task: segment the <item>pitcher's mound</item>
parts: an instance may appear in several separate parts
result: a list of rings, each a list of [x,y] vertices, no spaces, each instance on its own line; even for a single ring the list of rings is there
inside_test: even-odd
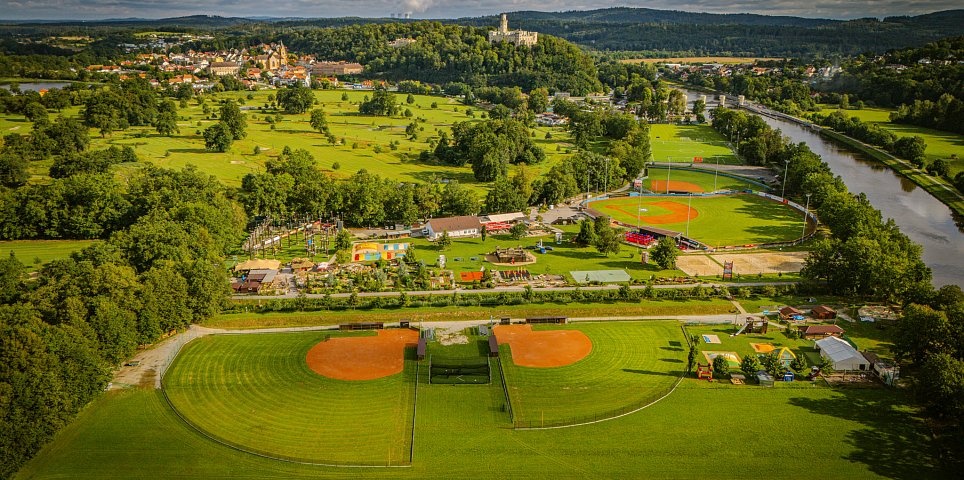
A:
[[[333,338],[314,345],[307,354],[306,362],[313,371],[327,377],[342,380],[371,380],[396,374],[402,372],[404,363],[404,348],[417,344],[419,336],[417,331],[407,329],[377,330],[377,336]]]
[[[494,327],[494,331],[499,344],[509,344],[511,349],[513,362],[517,365],[526,367],[545,368],[565,366],[570,365],[586,357],[592,351],[592,344],[590,340],[583,332],[576,330],[548,330],[532,331],[531,325],[502,325]]]

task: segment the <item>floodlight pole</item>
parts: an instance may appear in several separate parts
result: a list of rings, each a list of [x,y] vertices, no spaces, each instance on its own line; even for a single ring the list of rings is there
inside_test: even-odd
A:
[[[785,199],[785,192],[787,176],[788,171],[789,159],[785,159],[785,170],[784,177],[782,185],[782,188],[781,199]]]
[[[671,168],[672,162],[668,158],[668,168],[666,186],[666,194],[669,194],[669,187]]]
[[[688,205],[687,216],[686,233],[687,239],[689,236],[689,231],[688,233],[689,228],[691,213],[691,200],[693,195],[691,193],[688,197]]]
[[[801,238],[801,243],[805,237],[807,224],[809,213],[809,201],[812,194],[807,192],[806,196],[806,200],[805,213],[803,225],[803,232]]]
[[[714,192],[717,191],[717,182],[719,167],[719,158],[717,155],[716,162],[716,168],[714,178]]]

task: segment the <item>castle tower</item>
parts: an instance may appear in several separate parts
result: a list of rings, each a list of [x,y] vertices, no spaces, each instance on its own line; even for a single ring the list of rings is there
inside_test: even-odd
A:
[[[502,33],[507,33],[508,31],[508,23],[507,14],[503,12],[500,16],[500,27],[499,31]]]

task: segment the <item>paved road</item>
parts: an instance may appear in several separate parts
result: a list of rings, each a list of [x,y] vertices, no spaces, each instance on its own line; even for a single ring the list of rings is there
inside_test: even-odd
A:
[[[525,287],[517,286],[482,289],[455,289],[424,291],[406,291],[406,295],[415,296],[442,295],[450,295],[457,292],[462,294],[491,293],[520,293],[525,291]],[[786,281],[780,282],[751,282],[735,284],[731,283],[703,283],[699,284],[705,287],[726,287],[731,288],[765,286],[769,285],[778,286],[793,285],[800,282]],[[575,291],[618,290],[620,285],[599,285],[595,286],[533,288],[534,292],[551,291]],[[238,300],[252,299],[259,300],[264,300],[288,298],[298,298],[298,293],[290,292],[283,295],[233,295],[231,299]],[[358,292],[358,297],[396,297],[401,293],[396,291],[387,291],[383,292]],[[668,285],[652,285],[656,289],[670,289],[693,288],[698,284],[667,284]],[[335,293],[329,295],[333,298],[349,297],[352,293]],[[306,294],[306,298],[323,298],[326,294]],[[629,287],[634,290],[645,289],[647,285],[633,285]]]

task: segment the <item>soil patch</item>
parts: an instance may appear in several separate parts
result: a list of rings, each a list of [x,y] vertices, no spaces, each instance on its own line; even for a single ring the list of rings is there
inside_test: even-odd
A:
[[[407,329],[377,330],[377,336],[333,338],[319,343],[310,349],[306,357],[307,364],[313,371],[327,377],[342,380],[371,380],[397,374],[402,372],[404,363],[404,351],[407,346],[417,345],[419,335],[417,331]]]
[[[583,332],[576,330],[547,330],[533,331],[529,325],[494,326],[494,331],[499,344],[510,344],[513,363],[520,366],[538,368],[550,368],[570,365],[586,357],[592,350],[592,342]]]

